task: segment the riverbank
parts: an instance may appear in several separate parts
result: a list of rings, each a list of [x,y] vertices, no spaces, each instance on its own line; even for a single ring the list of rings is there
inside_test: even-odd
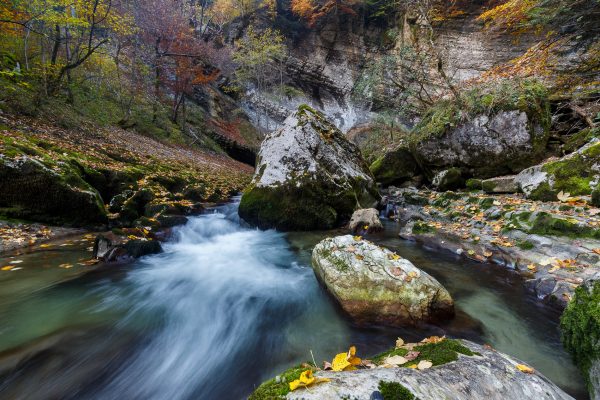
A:
[[[187,214],[201,207],[202,203],[223,201],[244,188],[251,177],[252,167],[205,149],[157,140],[132,131],[111,127],[100,127],[90,124],[68,129],[38,120],[0,115],[0,191],[0,220],[16,219],[39,222],[50,225],[84,227],[100,230],[106,228],[148,225],[148,220],[138,220],[143,217],[157,219],[160,215]]]
[[[520,195],[491,195],[480,192],[439,192],[411,189],[398,189],[391,187],[386,193],[387,209],[403,226],[400,235],[404,239],[413,240],[429,248],[438,250],[442,249],[478,262],[499,264],[519,272],[526,280],[526,284],[535,294],[537,298],[560,309],[564,308],[580,283],[600,275],[600,209],[578,198],[571,198],[564,201],[544,202],[529,200]]]

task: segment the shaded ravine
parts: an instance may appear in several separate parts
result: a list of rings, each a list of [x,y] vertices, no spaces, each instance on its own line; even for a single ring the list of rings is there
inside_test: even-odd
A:
[[[181,399],[243,399],[262,381],[282,369],[314,357],[319,363],[354,344],[361,355],[370,355],[389,347],[399,335],[412,340],[431,334],[447,334],[486,343],[530,363],[577,398],[587,398],[581,379],[560,345],[556,312],[538,304],[525,291],[519,277],[497,266],[477,264],[431,252],[397,238],[395,224],[387,223],[385,232],[370,239],[390,247],[439,279],[454,296],[459,309],[458,318],[447,326],[417,329],[359,328],[352,325],[340,312],[316,280],[310,266],[310,250],[319,239],[336,232],[282,233],[241,227],[237,217],[237,202],[218,208],[214,213],[191,218],[187,225],[176,229],[173,240],[165,246],[165,253],[144,258],[130,265],[110,267],[47,287],[37,282],[26,285],[13,274],[8,281],[0,274],[0,283],[9,295],[0,297],[0,388],[0,398]],[[23,264],[23,270],[42,268],[36,255],[29,255]]]

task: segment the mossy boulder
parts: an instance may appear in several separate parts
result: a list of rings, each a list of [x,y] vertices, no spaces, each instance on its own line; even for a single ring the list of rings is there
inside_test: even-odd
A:
[[[454,190],[461,188],[465,186],[465,181],[459,168],[449,168],[449,169],[441,171],[434,176],[432,180],[432,184],[435,189],[439,191],[443,191]]]
[[[239,208],[239,216],[249,223],[264,229],[275,228],[282,230],[302,230],[327,229],[342,225],[349,220],[355,209],[373,207],[379,198],[374,180],[357,147],[346,140],[343,134],[320,113],[307,106],[300,106],[298,110],[286,119],[282,128],[268,135],[261,145],[255,175],[249,187],[244,191]]]
[[[369,324],[376,323],[400,326],[408,326],[450,318],[454,315],[454,306],[452,298],[445,288],[434,278],[416,267],[409,261],[387,250],[365,240],[346,235],[326,239],[317,244],[312,252],[312,264],[316,274],[348,314],[359,324]]]
[[[121,221],[126,224],[130,224],[139,217],[144,215],[145,208],[155,197],[154,192],[148,188],[141,188],[124,202],[119,212]]]
[[[549,134],[550,120],[550,109],[547,97],[547,92],[542,84],[534,81],[526,81],[518,83],[507,81],[493,87],[476,87],[460,94],[459,98],[439,101],[428,111],[412,133],[410,141],[411,151],[425,172],[437,171],[455,167],[477,178],[486,178],[518,172],[538,162],[543,158]]]
[[[556,160],[551,160],[541,164],[525,169],[518,174],[515,180],[527,198],[544,201],[555,201],[559,192],[569,193],[573,196],[590,195],[597,188],[600,177],[600,140],[594,139],[575,152]]]
[[[386,153],[374,161],[370,166],[370,170],[377,182],[385,186],[396,184],[400,184],[412,178],[420,172],[419,167],[408,147],[408,145],[403,143],[394,150]]]
[[[497,399],[544,400],[571,400],[571,397],[538,372],[531,374],[521,372],[515,367],[523,362],[493,349],[464,340],[447,339],[437,343],[417,344],[413,349],[420,352],[418,358],[398,368],[360,368],[354,371],[314,371],[315,376],[329,379],[331,381],[289,391],[289,381],[298,378],[303,371],[314,368],[297,366],[264,383],[250,396],[251,400],[281,399],[296,400],[337,400],[341,399],[370,400],[373,392],[380,391],[386,398],[407,400],[411,399],[430,400],[449,399],[466,400],[492,398]],[[392,349],[387,352],[371,358],[374,362],[389,355],[406,355],[407,349]],[[417,364],[419,360],[431,360],[433,365],[430,369],[419,370],[408,366]]]
[[[25,156],[9,159],[0,155],[0,214],[9,217],[59,224],[86,226],[103,224],[107,223],[107,216],[102,199],[98,192],[88,184],[75,172],[68,167],[52,169],[36,159]]]
[[[588,384],[591,399],[600,399],[600,280],[589,280],[577,289],[573,298],[567,306],[561,318],[562,341],[566,350],[570,352],[574,360],[584,375]]]

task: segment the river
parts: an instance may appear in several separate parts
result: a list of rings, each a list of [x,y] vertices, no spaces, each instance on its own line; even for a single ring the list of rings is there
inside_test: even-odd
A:
[[[0,265],[16,261],[17,271],[0,271],[0,399],[243,399],[260,383],[289,366],[314,359],[319,363],[356,344],[360,356],[369,356],[392,346],[397,336],[414,341],[433,334],[465,338],[492,346],[529,363],[577,399],[588,399],[583,381],[560,344],[557,312],[540,304],[524,288],[521,276],[501,267],[471,262],[448,254],[439,254],[398,238],[396,223],[385,221],[386,231],[368,238],[392,249],[435,277],[449,290],[456,302],[458,317],[447,325],[408,329],[355,326],[347,319],[317,281],[310,266],[310,249],[322,238],[339,232],[282,233],[241,227],[237,215],[236,201],[189,220],[186,225],[176,229],[163,254],[145,257],[129,265],[107,266],[81,274],[88,267],[77,264],[89,255],[89,239],[78,239],[13,257],[0,257]]]

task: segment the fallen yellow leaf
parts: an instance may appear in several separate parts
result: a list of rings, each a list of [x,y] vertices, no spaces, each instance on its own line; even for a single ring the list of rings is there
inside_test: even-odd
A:
[[[517,364],[516,367],[518,370],[524,373],[533,374],[535,370],[532,368],[528,366],[521,364]]]
[[[325,378],[314,377],[311,370],[306,370],[301,373],[300,378],[293,381],[289,383],[289,386],[291,391],[295,390],[299,387],[307,387],[314,384],[325,382],[329,382],[331,379]]]

